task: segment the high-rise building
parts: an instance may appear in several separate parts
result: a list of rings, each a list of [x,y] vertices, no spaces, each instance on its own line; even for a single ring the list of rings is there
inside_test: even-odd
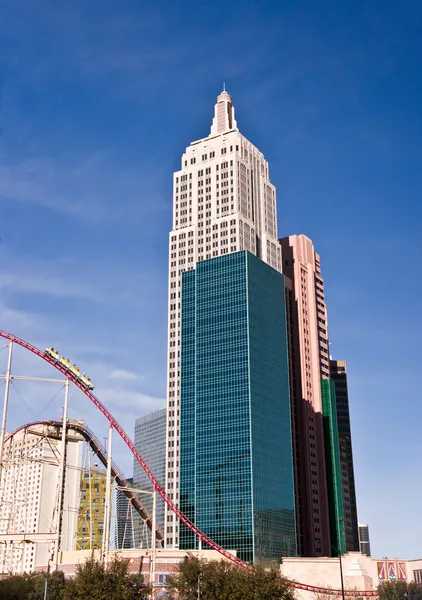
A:
[[[164,486],[165,476],[166,452],[166,410],[165,408],[136,419],[135,426],[134,441],[135,445],[161,485]],[[133,465],[133,486],[137,489],[149,491],[154,490],[151,482],[135,458]],[[164,531],[164,503],[161,497],[157,494],[156,501],[156,521],[158,526]],[[141,538],[142,534],[142,528],[139,515],[134,513],[135,543],[135,547],[140,547],[142,542]],[[152,495],[142,494],[138,497],[142,503],[150,514],[152,514]]]
[[[290,281],[286,281],[288,324],[294,465],[298,552],[302,556],[331,556],[333,551],[330,534],[329,510],[325,456],[323,413],[321,381],[330,378],[329,358],[328,329],[323,280],[320,267],[320,257],[315,251],[311,240],[303,235],[295,235],[280,239],[283,256],[283,272]]]
[[[369,556],[371,556],[370,542],[369,531],[369,526],[366,524],[358,524],[359,536],[360,552]]]
[[[53,541],[58,522],[57,508],[59,491],[61,446],[61,430],[55,426],[36,424],[18,431],[5,442],[0,480],[0,533],[5,537],[0,546],[0,573],[32,572],[39,565],[46,565],[52,554],[53,542],[37,541],[37,534],[53,533]],[[65,471],[61,520],[60,550],[73,550],[76,533],[79,502],[80,478],[80,468],[82,457],[83,439],[77,432],[69,430],[66,436],[66,465],[72,465],[73,469],[66,466]]]
[[[80,500],[77,531],[76,546],[76,550],[102,549],[103,545],[103,540],[105,517],[105,505],[107,480],[105,468],[94,466],[89,469],[83,470],[81,479]]]
[[[276,194],[274,186],[270,183],[268,165],[262,153],[239,132],[235,118],[231,95],[224,91],[218,96],[215,108],[215,114],[209,136],[191,143],[182,156],[181,169],[173,174],[173,224],[169,242],[169,307],[166,453],[167,457],[166,480],[166,492],[175,503],[179,504],[180,340],[181,283],[182,273],[194,269],[196,264],[210,258],[243,250],[247,250],[281,272],[281,250],[277,240]],[[167,546],[178,546],[178,520],[175,514],[167,510],[165,526]]]
[[[346,551],[359,551],[359,539],[355,485],[349,408],[346,361],[330,360],[330,376],[335,385],[335,392],[337,412],[338,437],[339,441],[341,472],[345,535]]]
[[[181,381],[180,436],[181,443],[180,466],[180,508],[201,530],[226,549],[236,550],[237,556],[246,561],[269,561],[296,554],[296,534],[294,500],[292,447],[284,279],[281,274],[247,251],[242,251],[200,262],[193,271],[184,273],[182,278]],[[180,548],[195,549],[196,539],[187,527],[180,526]]]
[[[127,497],[122,489],[118,489],[116,496],[116,520],[115,543],[117,549],[125,549],[135,547],[134,532],[135,529],[134,524],[134,516],[135,512],[132,508],[132,506]],[[133,485],[133,478],[130,478],[126,480],[132,488]]]

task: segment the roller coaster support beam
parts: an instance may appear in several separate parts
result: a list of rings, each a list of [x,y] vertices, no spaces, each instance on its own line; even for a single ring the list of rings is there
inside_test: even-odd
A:
[[[56,536],[55,532],[43,532],[37,533],[32,532],[27,534],[23,533],[4,533],[0,534],[0,545],[29,543],[29,541],[41,544],[45,544],[50,542],[54,542]]]
[[[69,380],[66,378],[65,385],[65,397],[63,411],[63,419],[62,430],[60,462],[58,476],[58,493],[56,519],[56,536],[53,559],[53,564],[55,565],[55,569],[58,570],[58,563],[61,538],[63,502],[64,494],[64,485],[66,462],[66,445],[67,423],[69,392]]]
[[[106,491],[105,504],[105,519],[103,537],[103,553],[105,566],[107,566],[109,557],[110,537],[111,508],[111,494],[112,472],[112,437],[113,429],[110,424],[109,431],[108,441],[107,464]]]
[[[4,443],[6,432],[7,413],[8,409],[9,393],[11,378],[12,380],[11,373],[12,358],[13,346],[13,341],[9,341],[9,348],[7,368],[5,378],[5,389],[3,411],[2,422],[0,436],[0,473],[3,463],[3,457]]]
[[[152,599],[154,596],[155,574],[156,568],[156,498],[157,494],[156,490],[156,486],[154,484],[152,515],[151,543],[151,554],[152,552],[151,559],[152,557],[151,564],[152,567],[150,581],[152,592]]]

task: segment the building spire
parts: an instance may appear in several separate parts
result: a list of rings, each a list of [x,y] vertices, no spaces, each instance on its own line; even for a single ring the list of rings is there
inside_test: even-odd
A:
[[[237,130],[237,124],[234,117],[234,109],[231,96],[227,93],[225,83],[223,81],[223,90],[217,98],[217,102],[215,106],[215,116],[214,116],[210,134],[215,135],[233,130]]]

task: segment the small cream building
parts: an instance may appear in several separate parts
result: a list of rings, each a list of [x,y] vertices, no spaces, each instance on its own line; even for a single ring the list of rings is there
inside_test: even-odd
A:
[[[57,512],[59,488],[59,469],[61,454],[61,430],[47,424],[34,424],[15,433],[5,440],[3,463],[0,473],[0,573],[13,573],[32,572],[39,565],[45,564],[51,555],[56,536],[58,516]],[[80,471],[83,443],[83,438],[70,428],[66,437],[66,463],[61,520],[61,549],[69,550],[74,547],[75,541],[80,492]]]
[[[356,552],[344,555],[341,560],[343,573],[344,585],[347,594],[347,590],[376,590],[381,581],[402,580],[422,582],[422,559],[407,560],[382,558],[378,559]],[[284,558],[280,568],[283,575],[300,583],[327,588],[341,589],[340,558]],[[296,598],[306,600],[316,600],[315,593],[303,590],[297,590]]]

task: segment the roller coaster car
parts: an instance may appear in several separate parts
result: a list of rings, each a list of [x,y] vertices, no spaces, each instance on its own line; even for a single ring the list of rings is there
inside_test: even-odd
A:
[[[94,388],[93,384],[91,383],[91,379],[84,374],[83,375],[79,377],[79,378],[84,385],[90,390],[93,390]]]
[[[53,348],[55,347],[50,347],[52,348],[48,348],[45,350],[45,354],[49,354],[48,355],[56,360],[60,360],[59,353]]]
[[[95,389],[91,382],[90,378],[86,376],[86,374],[81,375],[79,368],[75,364],[71,364],[69,359],[68,359],[63,356],[60,357],[59,353],[53,347],[45,349],[45,352],[48,356],[58,362],[71,372],[72,374],[76,376],[79,380],[87,389],[91,390]]]
[[[70,368],[70,369],[76,376],[80,378],[80,371],[76,365],[74,363]]]

